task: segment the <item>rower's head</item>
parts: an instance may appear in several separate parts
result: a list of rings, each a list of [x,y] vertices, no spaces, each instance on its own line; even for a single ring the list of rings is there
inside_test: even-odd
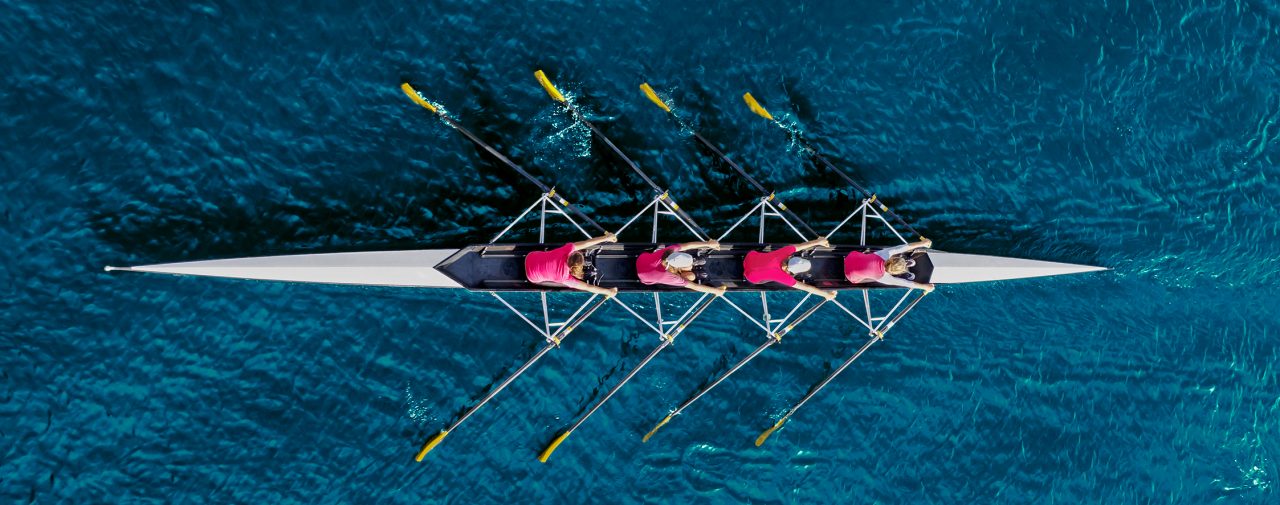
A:
[[[807,259],[794,256],[787,260],[786,266],[787,272],[793,275],[808,272],[811,268],[811,262]]]
[[[670,254],[663,260],[666,266],[670,269],[678,271],[683,271],[692,269],[694,262],[693,256],[687,253],[681,252],[674,252]]]
[[[567,264],[571,276],[577,279],[582,280],[585,274],[585,257],[582,252],[575,251],[570,254],[567,260]]]
[[[885,263],[885,272],[896,276],[908,273],[908,268],[909,268],[907,260],[902,255],[893,255]]]

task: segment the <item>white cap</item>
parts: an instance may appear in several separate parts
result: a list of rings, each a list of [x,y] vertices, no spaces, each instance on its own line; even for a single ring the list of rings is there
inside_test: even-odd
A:
[[[805,258],[797,257],[792,257],[788,259],[787,266],[788,271],[792,274],[798,274],[808,272],[811,267],[811,262]]]
[[[681,252],[674,252],[666,257],[665,262],[669,267],[679,269],[685,269],[692,268],[694,260],[693,256],[687,253]]]

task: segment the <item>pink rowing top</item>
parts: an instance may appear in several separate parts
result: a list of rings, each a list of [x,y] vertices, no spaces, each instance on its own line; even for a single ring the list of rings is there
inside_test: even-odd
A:
[[[885,274],[885,269],[884,260],[876,254],[856,252],[852,252],[844,259],[844,269],[846,278],[853,283],[876,282]]]
[[[525,257],[525,272],[529,282],[535,283],[550,282],[567,285],[575,279],[570,274],[567,262],[568,258],[574,251],[574,243],[568,243],[560,247],[549,251],[531,252]]]
[[[771,281],[779,283],[789,287],[795,286],[798,281],[782,268],[782,262],[797,251],[796,247],[788,245],[770,252],[749,251],[744,260],[744,278],[754,284],[760,284]]]
[[[683,277],[667,270],[662,261],[669,252],[675,252],[679,250],[679,245],[673,245],[651,252],[642,253],[638,256],[636,265],[638,278],[645,285],[661,284],[675,286],[687,286],[687,280]]]

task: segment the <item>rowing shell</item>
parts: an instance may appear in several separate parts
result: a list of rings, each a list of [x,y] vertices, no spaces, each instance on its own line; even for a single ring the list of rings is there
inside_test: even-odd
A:
[[[352,285],[439,288],[460,288],[478,291],[558,291],[563,288],[530,284],[523,277],[523,259],[530,251],[547,249],[545,244],[485,244],[456,249],[441,249],[272,256],[157,264],[131,267],[107,267],[108,272],[114,270],[242,279]],[[953,253],[931,250],[917,257],[913,273],[918,281],[939,284],[958,284],[1053,276],[1106,270],[1101,267],[1005,257]],[[657,244],[609,244],[603,246],[595,261],[601,287],[616,287],[625,292],[645,292],[668,291],[667,287],[641,285],[635,278],[635,257],[640,252],[658,249]],[[753,285],[743,281],[741,259],[747,251],[769,248],[760,244],[723,244],[721,250],[710,253],[703,268],[703,282],[715,286],[725,285],[732,291],[758,291],[776,289],[771,284]],[[809,282],[825,289],[846,289],[876,287],[880,285],[853,285],[843,279],[842,259],[851,250],[865,248],[852,246],[838,246],[813,253]]]

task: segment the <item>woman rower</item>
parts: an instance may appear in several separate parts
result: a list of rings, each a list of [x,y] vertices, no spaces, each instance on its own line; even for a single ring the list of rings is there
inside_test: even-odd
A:
[[[920,241],[879,250],[872,253],[852,252],[845,259],[845,274],[847,279],[854,284],[873,282],[893,286],[924,290],[931,293],[934,289],[934,285],[930,283],[920,283],[899,277],[908,273],[909,268],[914,265],[914,260],[907,259],[904,255],[916,250],[931,247],[932,243],[928,238]]]
[[[644,285],[653,285],[657,284],[683,287],[695,291],[720,296],[724,294],[726,287],[710,287],[695,282],[696,276],[693,271],[694,256],[685,251],[700,249],[720,250],[718,241],[692,242],[664,247],[655,251],[642,253],[637,258],[637,276]]]
[[[618,288],[604,288],[583,281],[585,262],[585,255],[580,251],[605,243],[617,242],[616,235],[607,231],[605,235],[578,242],[567,243],[558,248],[547,251],[530,252],[525,259],[525,270],[528,281],[532,283],[552,283],[574,289],[608,297],[616,296]]]
[[[771,281],[831,300],[838,294],[834,291],[825,291],[797,280],[794,275],[806,272],[812,267],[808,259],[793,256],[795,253],[819,246],[830,247],[829,243],[825,237],[819,238],[799,244],[785,246],[770,252],[749,251],[744,260],[744,278],[755,285]]]

